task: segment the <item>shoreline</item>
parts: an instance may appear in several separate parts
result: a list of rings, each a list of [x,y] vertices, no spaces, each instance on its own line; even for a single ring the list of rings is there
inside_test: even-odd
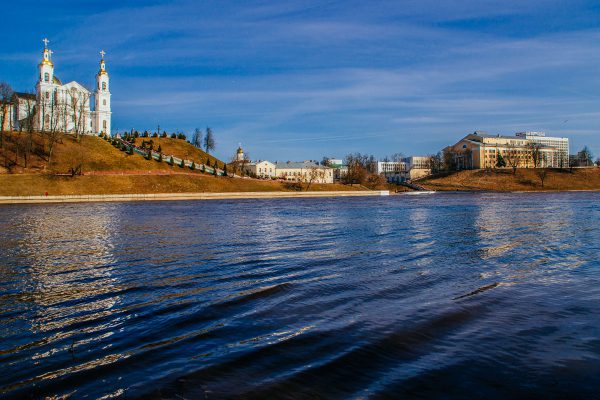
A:
[[[61,195],[47,196],[43,195],[33,196],[0,196],[0,204],[45,204],[68,203],[103,202],[157,201],[203,200],[212,200],[251,199],[290,198],[340,197],[377,196],[386,196],[390,195],[389,190],[377,190],[373,191],[330,191],[290,192],[225,192],[177,193],[133,194],[78,195]]]

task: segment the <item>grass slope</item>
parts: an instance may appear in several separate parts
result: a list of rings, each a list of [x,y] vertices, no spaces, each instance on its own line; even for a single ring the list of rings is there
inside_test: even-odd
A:
[[[161,152],[167,157],[171,155],[176,157],[194,161],[196,163],[202,163],[206,164],[206,160],[210,160],[210,165],[213,166],[216,160],[218,164],[218,167],[222,169],[224,167],[224,163],[213,156],[195,147],[186,141],[181,139],[165,138],[137,138],[135,141],[136,146],[140,146],[143,140],[148,141],[152,140],[154,151],[161,145]]]
[[[531,169],[519,169],[515,174],[510,170],[498,170],[494,171],[476,170],[459,171],[448,175],[429,178],[418,182],[422,186],[433,190],[452,191],[460,190],[473,191],[483,190],[496,191],[550,191],[573,190],[600,190],[600,169],[596,168],[575,169],[571,171],[567,170],[548,170],[543,187],[537,170]]]
[[[68,177],[37,174],[8,174],[0,175],[0,196],[16,196],[43,195],[47,191],[49,195],[96,194],[166,193],[219,192],[245,192],[294,191],[294,189],[282,182],[220,177],[215,177],[199,173],[191,175],[132,175],[82,176]],[[312,184],[309,191],[336,191],[363,190],[360,188],[337,184]]]

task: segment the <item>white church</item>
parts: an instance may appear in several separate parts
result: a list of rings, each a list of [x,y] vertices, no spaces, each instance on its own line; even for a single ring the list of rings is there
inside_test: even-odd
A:
[[[104,60],[105,52],[101,51],[100,69],[96,75],[96,86],[93,93],[77,82],[73,81],[63,84],[54,72],[54,65],[52,59],[52,52],[48,47],[48,39],[43,39],[44,47],[42,60],[38,66],[38,75],[35,94],[21,93],[14,93],[10,124],[14,130],[26,129],[30,127],[38,131],[57,131],[78,134],[111,134],[111,96],[109,88],[109,78]]]

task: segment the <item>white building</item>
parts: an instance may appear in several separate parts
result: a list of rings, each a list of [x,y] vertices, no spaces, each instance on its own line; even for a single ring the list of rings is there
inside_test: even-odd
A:
[[[55,74],[52,58],[52,52],[47,45],[49,41],[45,38],[42,59],[38,67],[38,78],[35,94],[15,93],[12,104],[10,121],[12,129],[26,129],[32,126],[36,130],[44,130],[63,131],[69,133],[88,134],[111,133],[111,96],[109,88],[109,77],[106,71],[104,56],[105,52],[101,51],[100,69],[96,76],[96,86],[93,93],[82,85],[74,81],[64,84]],[[92,111],[91,105],[92,100],[94,106]]]
[[[431,174],[429,159],[430,157],[420,156],[403,157],[401,161],[392,161],[388,162],[382,161],[376,163],[375,168],[375,172],[378,174],[383,174],[386,178],[388,182],[404,182],[404,181],[417,179]]]
[[[261,160],[263,161],[259,161],[248,163],[245,167],[245,172],[260,178],[271,178],[276,177],[276,168],[275,164],[271,162],[266,160]]]
[[[296,162],[278,162],[275,164],[276,172],[276,176],[279,178],[291,181],[311,181],[315,183],[333,183],[333,169],[325,166],[319,165],[312,161]]]

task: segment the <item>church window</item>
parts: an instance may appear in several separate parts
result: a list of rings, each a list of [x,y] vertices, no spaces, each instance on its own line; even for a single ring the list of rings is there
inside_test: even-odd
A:
[[[102,82],[102,90],[107,90],[106,82]]]
[[[46,99],[49,99],[50,98],[50,94],[51,93],[47,92],[45,94]]]
[[[103,105],[106,106],[106,101],[104,98],[103,103]]]
[[[44,118],[45,123],[48,124],[49,122],[49,115],[46,114]]]
[[[106,131],[107,127],[107,121],[105,120],[103,120],[103,129],[105,129]]]
[[[47,73],[44,73],[44,80],[45,82],[49,82],[50,79],[48,78],[50,78],[49,73],[45,72]]]

